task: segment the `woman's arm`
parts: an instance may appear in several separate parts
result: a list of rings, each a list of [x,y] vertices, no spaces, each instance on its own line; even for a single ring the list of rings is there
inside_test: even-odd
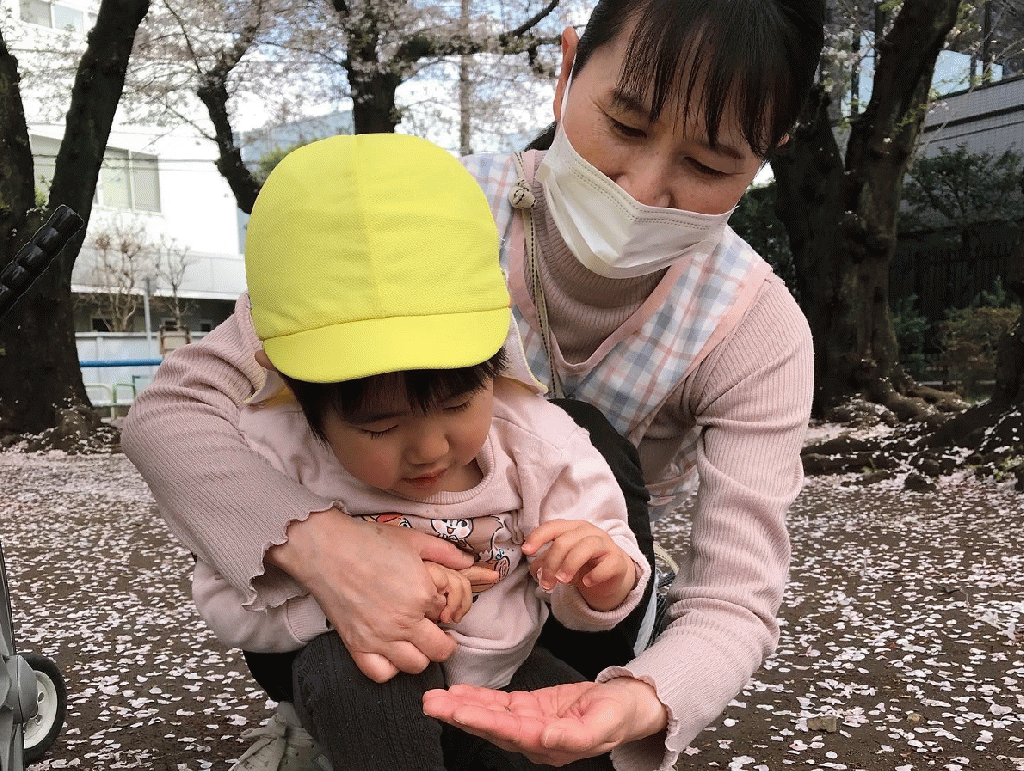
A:
[[[257,600],[252,583],[264,574],[264,554],[270,545],[285,541],[286,525],[332,505],[275,470],[248,446],[237,428],[240,404],[262,384],[263,371],[253,358],[259,344],[249,322],[247,301],[239,299],[234,314],[200,341],[171,353],[159,368],[153,381],[135,400],[122,430],[122,448],[145,478],[168,525],[189,550],[216,569],[252,603]],[[279,597],[264,597],[274,604]]]
[[[366,654],[367,675],[379,680],[394,673],[378,656],[406,671],[420,671],[429,660],[443,660],[455,645],[428,617],[437,612],[435,591],[421,560],[425,558],[456,569],[466,567],[469,559],[450,544],[423,534],[401,533],[351,519],[273,467],[248,446],[237,429],[239,406],[262,381],[262,370],[253,358],[259,344],[250,321],[247,298],[241,297],[232,316],[202,340],[168,355],[152,384],[136,399],[123,429],[121,446],[146,480],[172,532],[239,591],[253,609],[277,605],[308,588],[354,654]]]
[[[668,768],[686,745],[721,713],[774,648],[778,637],[777,615],[788,573],[790,546],[784,515],[803,484],[799,454],[809,417],[813,383],[813,351],[807,322],[781,283],[774,278],[765,284],[751,309],[730,336],[698,368],[685,393],[689,410],[702,430],[696,457],[700,485],[693,514],[688,553],[681,557],[679,574],[669,591],[670,624],[653,645],[625,667],[604,671],[597,680],[629,676],[651,683],[669,712],[665,743],[641,742],[619,746],[613,756],[626,768]]]

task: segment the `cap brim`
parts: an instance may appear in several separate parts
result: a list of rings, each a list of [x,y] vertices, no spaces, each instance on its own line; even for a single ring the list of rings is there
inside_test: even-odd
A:
[[[509,331],[510,309],[503,307],[491,310],[428,316],[407,316],[363,320],[328,326],[264,340],[265,353],[278,371],[297,380],[320,383],[346,381],[384,373],[418,369],[451,369],[476,365],[491,358],[503,345]]]

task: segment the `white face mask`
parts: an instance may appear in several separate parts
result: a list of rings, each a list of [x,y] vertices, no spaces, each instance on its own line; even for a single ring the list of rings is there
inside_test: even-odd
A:
[[[580,263],[593,272],[609,278],[626,278],[652,274],[703,248],[711,251],[718,241],[733,210],[715,215],[698,214],[678,209],[649,206],[640,203],[575,151],[559,122],[552,145],[537,170],[536,177],[542,184],[550,211],[561,236]],[[564,118],[568,83],[561,103]]]

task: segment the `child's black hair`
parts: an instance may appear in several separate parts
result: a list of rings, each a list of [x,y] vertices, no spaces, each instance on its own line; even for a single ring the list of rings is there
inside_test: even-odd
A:
[[[397,396],[405,400],[415,412],[426,412],[452,399],[473,393],[481,389],[505,368],[507,360],[503,347],[493,357],[479,364],[463,368],[409,370],[375,375],[352,380],[327,383],[313,383],[294,379],[282,374],[283,379],[292,391],[314,435],[322,441],[326,441],[325,425],[327,416],[332,412],[344,419],[372,407],[378,401]]]

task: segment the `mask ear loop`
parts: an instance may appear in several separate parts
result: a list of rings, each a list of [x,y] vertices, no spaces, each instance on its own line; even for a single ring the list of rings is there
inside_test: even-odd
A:
[[[545,298],[541,281],[537,257],[538,247],[532,212],[532,208],[535,202],[525,170],[521,153],[514,153],[514,158],[519,178],[509,198],[513,207],[519,210],[523,219],[525,240],[525,258],[529,290],[536,309],[540,335],[544,348],[549,367],[552,393],[555,398],[564,398],[564,393],[555,362]]]
[[[563,93],[561,101],[560,117],[559,121],[560,123],[564,122],[569,91],[573,80],[573,75],[572,68],[573,70],[575,59],[570,66],[570,70]]]

